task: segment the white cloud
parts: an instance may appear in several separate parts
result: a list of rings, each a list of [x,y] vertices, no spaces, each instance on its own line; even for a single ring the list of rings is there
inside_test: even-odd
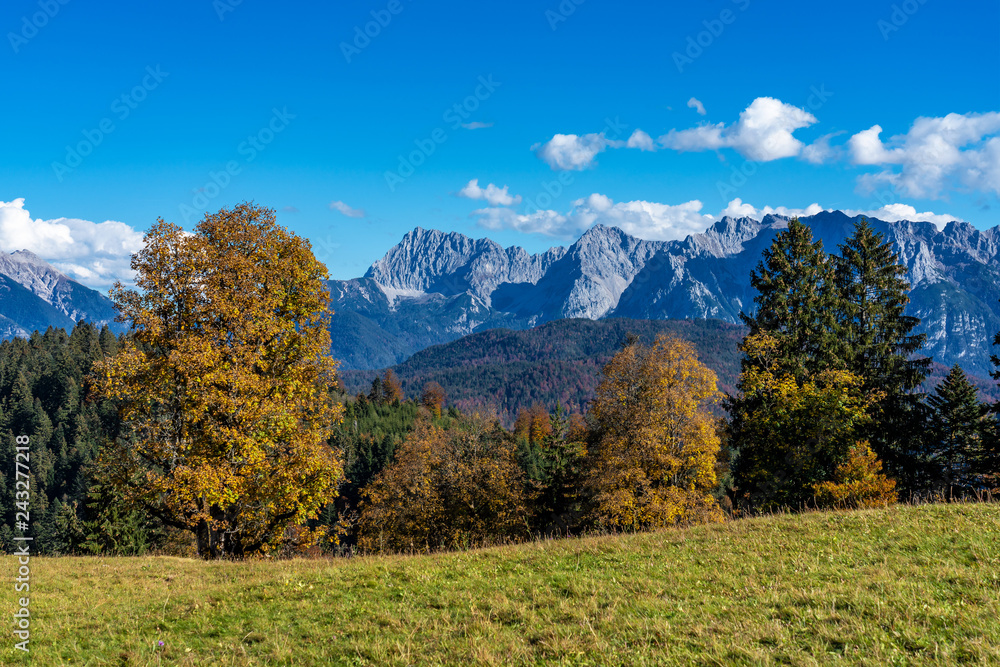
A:
[[[806,146],[792,135],[794,131],[814,124],[818,121],[812,114],[802,109],[769,97],[758,97],[740,115],[739,119],[730,126],[720,123],[713,125],[705,125],[681,131],[673,130],[659,138],[660,145],[679,151],[715,150],[725,147],[733,148],[746,158],[762,162],[798,156]]]
[[[653,139],[645,132],[640,129],[636,129],[629,138],[626,143],[627,148],[637,148],[643,151],[655,151],[656,148]]]
[[[491,122],[484,122],[474,121],[467,123],[462,123],[461,126],[465,129],[473,130],[478,129],[482,129],[491,127],[495,124]]]
[[[956,217],[946,214],[937,214],[929,211],[919,212],[910,204],[894,203],[875,209],[864,210],[860,209],[845,209],[841,211],[851,217],[862,216],[890,222],[895,222],[903,220],[915,222],[932,222],[941,230],[949,221],[958,221]],[[774,214],[790,218],[811,216],[828,209],[814,203],[803,209],[795,208],[765,206],[759,209],[737,198],[731,201],[718,217],[748,217],[760,220],[766,215]]]
[[[596,155],[606,150],[608,146],[625,143],[608,140],[603,133],[592,133],[581,136],[574,134],[556,134],[547,143],[532,145],[532,150],[536,151],[536,155],[548,164],[554,170],[582,170],[594,164]]]
[[[719,214],[718,219],[727,216],[736,218],[741,217],[749,217],[760,221],[766,215],[777,215],[790,218],[812,216],[824,210],[818,203],[811,204],[804,209],[779,206],[775,208],[768,206],[758,209],[750,204],[744,202],[739,198],[732,199],[724,210]]]
[[[840,146],[835,147],[830,145],[830,140],[834,137],[843,134],[843,132],[834,132],[820,137],[810,144],[803,147],[799,156],[803,160],[816,165],[831,162],[839,158],[843,152],[843,148]]]
[[[888,222],[893,222],[904,220],[915,222],[930,222],[936,225],[939,229],[943,229],[948,222],[960,220],[948,214],[936,214],[930,211],[922,212],[917,212],[914,206],[900,203],[894,203],[872,210],[845,210],[844,212],[851,216],[863,215],[867,217],[876,218]]]
[[[329,207],[332,210],[336,210],[347,217],[356,218],[362,218],[366,217],[366,212],[362,209],[354,209],[342,201],[338,200],[330,202]]]
[[[1000,111],[980,114],[952,114],[935,118],[921,117],[916,119],[906,134],[893,136],[886,143],[881,140],[882,127],[877,125],[853,135],[847,143],[854,164],[886,166],[881,172],[860,176],[859,183],[862,189],[873,190],[883,183],[890,184],[909,196],[925,198],[938,198],[951,188],[1000,194],[1000,135]]]
[[[698,114],[703,116],[707,113],[705,108],[702,102],[695,97],[691,97],[687,102],[687,106],[696,110]]]
[[[95,289],[105,290],[117,280],[129,284],[135,278],[130,266],[131,255],[143,247],[143,234],[123,222],[109,221],[99,223],[69,218],[59,218],[50,220],[32,219],[28,210],[24,208],[24,198],[19,198],[9,202],[0,202],[0,249],[4,252],[27,249],[41,257],[73,279]]]
[[[818,122],[812,114],[802,109],[769,97],[758,97],[741,113],[738,120],[728,127],[725,123],[705,124],[683,130],[672,130],[655,141],[644,130],[636,129],[627,141],[608,139],[604,132],[581,135],[571,134],[556,134],[547,143],[532,145],[532,150],[554,170],[581,170],[594,165],[596,156],[609,148],[637,148],[644,151],[654,151],[661,147],[683,152],[689,152],[732,148],[748,159],[764,162],[787,157],[800,156],[813,163],[821,163],[836,154],[829,144],[829,139],[836,134],[825,135],[809,147],[792,135],[796,130],[810,126]],[[704,106],[695,98],[690,99],[688,105],[704,114]]]
[[[713,216],[700,214],[703,204],[696,200],[677,205],[669,205],[645,201],[615,202],[603,194],[595,193],[585,198],[574,201],[571,210],[565,214],[550,210],[542,210],[527,214],[520,214],[508,208],[493,207],[475,211],[471,214],[477,218],[480,226],[489,229],[510,229],[527,233],[535,233],[571,240],[596,224],[617,227],[636,237],[654,240],[682,239],[690,234],[703,232],[714,220]]]
[[[702,233],[715,222],[725,217],[748,217],[758,220],[772,214],[789,218],[813,216],[827,209],[816,203],[800,208],[764,206],[760,209],[736,197],[716,215],[702,213],[703,205],[698,199],[675,205],[645,201],[615,202],[604,194],[594,193],[587,197],[573,201],[571,209],[565,213],[549,210],[538,210],[528,213],[519,213],[511,208],[495,206],[476,210],[471,215],[480,227],[493,230],[512,230],[524,233],[534,233],[572,241],[596,224],[616,227],[635,237],[650,240],[681,240],[692,234]],[[844,210],[850,216],[862,215],[890,222],[902,220],[934,222],[941,229],[948,221],[958,220],[950,215],[927,212],[919,213],[913,206],[896,203],[873,210]]]
[[[492,206],[509,206],[515,204],[520,203],[522,199],[520,195],[511,196],[508,191],[508,186],[498,187],[491,182],[485,188],[481,188],[478,184],[478,179],[473,179],[457,193],[458,196],[470,199],[481,199],[485,200]]]

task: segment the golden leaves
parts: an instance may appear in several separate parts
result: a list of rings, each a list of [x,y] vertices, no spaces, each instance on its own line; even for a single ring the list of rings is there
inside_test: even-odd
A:
[[[119,442],[115,452],[125,469],[153,469],[155,485],[128,485],[128,473],[116,478],[131,499],[153,507],[193,530],[207,517],[243,545],[257,550],[282,539],[287,525],[304,522],[334,497],[343,468],[326,443],[331,426],[341,419],[342,408],[329,400],[326,388],[335,382],[336,362],[329,357],[330,339],[327,329],[329,298],[323,278],[327,271],[310,253],[307,242],[277,225],[271,210],[244,204],[206,216],[193,235],[161,220],[146,234],[146,246],[132,258],[137,275],[135,291],[117,285],[111,293],[123,317],[133,322],[132,334],[118,355],[95,366],[99,392],[122,402],[122,417],[132,430],[132,442]]]
[[[595,494],[594,518],[602,525],[625,529],[638,529],[663,526],[690,519],[721,520],[721,512],[706,492],[716,485],[715,462],[720,444],[708,406],[718,395],[714,373],[698,361],[694,346],[680,338],[660,335],[650,348],[634,342],[623,348],[604,369],[605,379],[598,389],[592,411],[598,422],[600,435],[593,467],[588,477],[588,484]]]

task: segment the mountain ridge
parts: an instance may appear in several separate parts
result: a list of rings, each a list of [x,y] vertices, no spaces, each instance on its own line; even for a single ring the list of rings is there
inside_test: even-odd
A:
[[[9,253],[0,253],[0,339],[29,336],[35,330],[43,331],[50,326],[69,330],[78,322],[86,320],[99,327],[107,325],[116,333],[124,330],[125,326],[115,321],[116,313],[112,301],[98,292],[70,279],[37,255],[27,250],[19,250]]]
[[[594,225],[572,244],[532,255],[515,245],[505,249],[490,239],[473,239],[460,233],[416,228],[371,266],[364,278],[332,282],[334,353],[349,368],[381,368],[397,364],[420,349],[498,326],[522,330],[560,318],[629,318],[633,319],[714,318],[737,324],[740,311],[752,312],[754,293],[748,277],[777,233],[786,228],[790,218],[769,213],[760,219],[724,216],[702,232],[676,241],[641,240],[616,227]],[[967,371],[983,376],[988,372],[992,338],[1000,326],[1000,226],[981,231],[967,222],[952,221],[940,229],[931,222],[867,220],[892,243],[911,283],[911,300],[907,312],[923,319],[919,331],[929,334],[925,352],[946,365],[960,362]],[[837,210],[801,217],[830,254],[849,237],[859,218]],[[383,339],[383,349],[360,353],[348,343],[362,328]]]

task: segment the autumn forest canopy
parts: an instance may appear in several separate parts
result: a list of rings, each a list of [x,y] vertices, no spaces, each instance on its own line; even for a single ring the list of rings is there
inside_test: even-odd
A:
[[[796,218],[773,241],[750,276],[757,294],[752,312],[742,314],[745,327],[737,386],[724,393],[692,343],[670,332],[647,342],[629,335],[603,369],[601,382],[584,409],[538,404],[521,410],[510,429],[493,413],[450,406],[447,389],[434,381],[407,396],[392,370],[380,374],[365,393],[346,393],[330,350],[328,274],[305,240],[276,224],[274,211],[248,203],[205,216],[191,234],[161,219],[146,233],[144,248],[132,258],[135,286],[116,285],[110,294],[129,332],[119,336],[84,323],[0,343],[0,446],[13,461],[16,436],[30,435],[32,536],[41,553],[131,555],[149,552],[195,554],[207,559],[353,552],[416,552],[463,548],[598,531],[644,531],[679,524],[710,522],[783,508],[882,506],[904,500],[972,496],[1000,490],[1000,407],[986,404],[958,365],[929,395],[920,391],[932,361],[921,354],[924,338],[913,333],[920,320],[904,314],[909,286],[891,244],[862,220],[845,243],[829,253]],[[0,472],[0,545],[13,550],[15,503],[13,476]]]

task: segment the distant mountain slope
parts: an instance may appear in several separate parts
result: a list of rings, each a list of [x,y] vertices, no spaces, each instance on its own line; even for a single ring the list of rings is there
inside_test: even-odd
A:
[[[712,319],[670,320],[642,320],[611,318],[602,320],[560,319],[529,330],[494,329],[472,334],[452,342],[425,348],[394,368],[407,397],[418,399],[426,382],[438,382],[447,392],[449,404],[462,408],[493,407],[505,423],[511,423],[520,409],[540,402],[551,410],[558,402],[572,410],[582,410],[591,399],[601,379],[601,369],[618,350],[630,332],[648,344],[661,332],[673,333],[695,344],[701,361],[717,373],[720,391],[733,393],[740,369],[740,354],[736,348],[746,331],[744,327]],[[367,393],[374,379],[382,370],[343,370],[341,375],[349,393]],[[988,377],[970,376],[970,380],[978,387],[980,399],[991,403],[1000,400],[1000,388]],[[947,375],[948,368],[936,362],[922,390],[929,392]]]
[[[540,402],[553,409],[557,401],[573,410],[580,410],[590,400],[601,378],[601,369],[618,350],[630,332],[650,343],[659,332],[672,332],[694,343],[703,362],[718,374],[721,390],[732,390],[739,373],[739,356],[736,347],[744,333],[743,327],[715,320],[632,320],[615,318],[602,320],[560,319],[529,330],[495,329],[470,335],[446,344],[433,346],[415,354],[406,361],[393,367],[407,396],[418,397],[427,382],[436,381],[447,391],[450,404],[464,408],[487,405],[495,408],[505,420],[513,419],[519,409]],[[351,393],[367,392],[378,371],[342,371],[343,381]]]
[[[0,338],[5,339],[27,335],[36,330],[44,331],[50,326],[71,329],[74,323],[70,318],[8,276],[0,274]]]
[[[529,256],[522,248],[503,248],[489,239],[474,240],[459,234],[416,228],[370,268],[365,277],[348,281],[332,281],[334,354],[344,362],[344,368],[378,368],[398,363],[421,349],[494,327],[524,329],[557,319],[622,317],[635,319],[716,318],[737,324],[740,311],[752,312],[754,295],[748,276],[776,235],[787,227],[788,218],[769,215],[760,220],[725,217],[703,233],[668,242],[639,240],[614,227],[594,226],[569,247]],[[990,369],[991,340],[1000,327],[1000,227],[982,231],[965,222],[951,222],[943,230],[924,222],[886,222],[872,219],[871,224],[893,242],[912,284],[908,313],[923,319],[919,331],[929,335],[925,352],[947,367],[959,362],[968,373],[985,376]],[[836,210],[802,218],[831,254],[852,232],[856,219]]]
[[[124,326],[114,321],[116,312],[111,301],[105,296],[70,279],[33,253],[25,249],[8,254],[0,254],[0,338],[30,335],[35,330],[43,331],[50,326],[71,329],[76,322],[85,320],[99,327],[107,324],[115,332],[124,331]]]

